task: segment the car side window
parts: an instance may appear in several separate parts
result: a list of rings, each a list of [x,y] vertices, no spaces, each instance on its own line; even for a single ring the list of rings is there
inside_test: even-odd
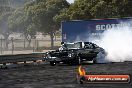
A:
[[[88,43],[86,44],[85,44],[84,48],[91,49],[93,49],[93,45],[89,43]]]
[[[98,46],[95,44],[93,44],[93,48],[95,49],[99,47],[100,46]]]
[[[81,46],[80,41],[79,43],[75,43],[74,46],[76,48],[81,48]]]

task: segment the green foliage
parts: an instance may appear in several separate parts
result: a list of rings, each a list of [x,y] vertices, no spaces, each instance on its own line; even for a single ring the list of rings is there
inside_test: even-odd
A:
[[[23,4],[27,1],[25,0],[18,0],[20,1],[16,0],[1,0],[0,3],[0,25],[1,31],[6,31],[7,33],[7,30],[11,32],[12,31],[16,30],[16,29],[20,27],[18,26],[24,27],[20,25],[22,24],[23,22],[24,24],[23,20],[24,16],[23,18],[23,12],[22,8],[16,9],[17,6],[23,6]]]
[[[69,8],[61,11],[61,13],[55,17],[56,22],[57,21],[64,20],[84,20],[93,18],[93,16],[91,14],[90,9],[91,9],[93,5],[91,4],[95,4],[90,1],[92,0],[75,0],[74,4],[71,4]]]
[[[131,17],[132,15],[132,0],[74,0],[76,1],[72,4],[71,4],[69,8],[61,11],[61,13],[57,15],[54,19],[58,22],[62,21],[63,20],[85,20],[97,18],[97,19],[102,18],[114,18],[127,17]]]
[[[11,14],[11,13],[14,9],[13,8],[9,6],[9,0],[4,0],[0,1],[0,35],[1,33],[4,37],[5,39],[5,36],[9,36],[10,32],[11,33],[8,27],[8,18]]]
[[[55,20],[53,19],[55,16],[56,15],[64,8],[68,7],[70,5],[65,1],[67,0],[37,0],[36,2],[27,4],[24,9],[28,17],[28,18],[32,19],[33,23],[35,23],[36,27],[37,25],[38,31],[49,33],[53,30],[53,31],[57,31],[55,30],[59,29],[57,25],[59,24],[53,21]]]
[[[9,27],[12,31],[16,31],[23,32],[26,37],[27,35],[27,39],[29,38],[29,34],[31,38],[34,38],[35,33],[38,31],[50,34],[52,42],[51,40],[52,44],[53,42],[53,38],[54,38],[53,34],[54,34],[56,30],[58,30],[60,25],[59,25],[60,23],[54,21],[54,17],[64,8],[70,7],[69,6],[69,2],[68,4],[66,0],[34,0],[34,1],[26,3],[24,7],[25,8],[20,8],[15,10],[11,16],[9,18]]]
[[[15,10],[9,18],[9,27],[11,31],[18,32],[22,32],[25,36],[26,39],[29,40],[29,35],[30,37],[30,38],[34,38],[36,33],[36,28],[35,30],[34,22],[33,24],[30,18],[29,18],[27,13],[25,12],[23,8],[19,8]]]

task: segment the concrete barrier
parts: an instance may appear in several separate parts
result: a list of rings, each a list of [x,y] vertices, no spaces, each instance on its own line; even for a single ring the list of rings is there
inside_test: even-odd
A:
[[[35,52],[37,53],[23,54],[9,55],[0,55],[0,64],[6,65],[6,63],[15,63],[20,62],[33,61],[41,60],[45,60],[45,58],[44,58],[46,54],[42,52]]]

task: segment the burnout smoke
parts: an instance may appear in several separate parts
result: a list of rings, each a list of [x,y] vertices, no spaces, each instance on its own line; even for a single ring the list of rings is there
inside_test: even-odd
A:
[[[132,61],[132,27],[128,26],[124,26],[122,27],[118,27],[117,29],[117,27],[110,29],[109,29],[103,33],[100,39],[98,40],[100,41],[94,41],[93,39],[93,42],[100,46],[101,47],[102,47],[106,50],[107,54],[106,60],[107,59],[109,61],[116,62],[131,61]]]

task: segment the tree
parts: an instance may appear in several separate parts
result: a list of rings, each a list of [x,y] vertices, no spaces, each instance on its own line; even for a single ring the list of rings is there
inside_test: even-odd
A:
[[[132,15],[132,1],[130,0],[74,0],[76,1],[72,4],[71,4],[69,8],[61,11],[61,13],[56,16],[55,19],[56,21],[69,20],[85,20],[92,19],[97,18],[95,19],[106,18],[114,18],[127,17],[131,17]]]
[[[85,20],[93,18],[93,17],[90,10],[91,10],[91,8],[98,2],[93,2],[93,0],[74,0],[76,1],[72,4],[71,4],[69,8],[67,9],[62,10],[60,14],[58,14],[55,18],[56,21],[69,20]],[[96,1],[98,0],[94,0]]]
[[[0,32],[3,36],[5,40],[5,47],[7,50],[8,47],[8,42],[9,44],[8,39],[8,38],[11,33],[9,30],[7,20],[8,20],[7,16],[8,18],[9,14],[4,14],[6,15],[1,16],[0,23]]]
[[[11,8],[9,4],[11,2],[8,0],[3,0],[1,1],[0,2],[0,32],[3,36],[5,40],[5,47],[7,50],[8,46],[8,41],[9,43],[8,38],[11,33],[11,32],[8,27],[8,18],[11,14],[11,13],[13,10],[12,6]]]
[[[25,2],[28,2],[25,0],[18,0],[20,1],[16,0],[1,0],[0,3],[0,32],[4,37],[6,42],[5,47],[6,48],[8,48],[8,41],[9,43],[8,39],[9,35],[13,32],[10,30],[9,24],[10,25],[8,22],[10,16],[15,9],[19,6],[23,6]]]
[[[44,32],[49,34],[51,39],[51,47],[55,46],[54,45],[54,41],[53,40],[54,36],[54,32],[59,29],[59,25],[57,24],[60,24],[56,22],[52,19],[56,16],[55,15],[59,14],[60,11],[65,8],[69,7],[69,3],[65,0],[36,0],[35,2],[28,4],[25,6],[25,12],[29,15],[28,17],[33,20],[33,23],[35,23],[36,27],[37,25],[38,31]]]
[[[9,18],[9,27],[11,31],[16,32],[23,33],[23,35],[24,35],[26,40],[28,40],[29,44],[28,43],[28,47],[30,47],[31,39],[35,38],[36,30],[34,23],[32,23],[32,20],[31,22],[27,14],[25,13],[23,8],[19,8],[15,10]]]

